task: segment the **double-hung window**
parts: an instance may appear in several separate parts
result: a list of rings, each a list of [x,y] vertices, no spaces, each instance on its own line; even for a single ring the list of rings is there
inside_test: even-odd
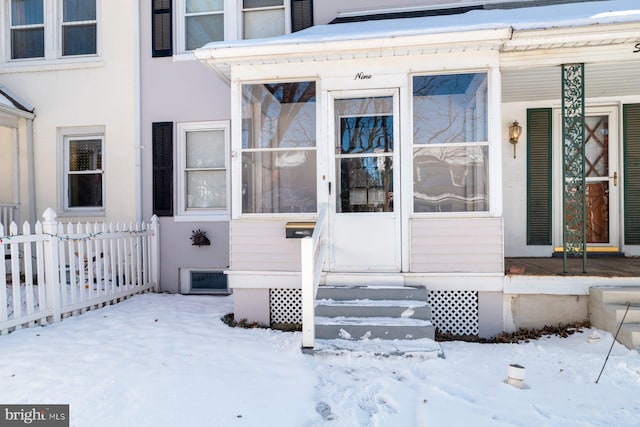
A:
[[[105,184],[104,179],[104,133],[81,131],[63,135],[64,177],[64,211],[102,211],[104,207]]]
[[[191,216],[195,215],[218,216],[226,216],[228,212],[228,179],[227,175],[228,165],[229,125],[227,121],[214,122],[182,123],[178,125],[179,148],[178,155],[179,168],[178,173],[178,203],[180,215]]]
[[[297,31],[313,25],[313,9],[312,0],[176,0],[176,6],[177,52],[183,53],[195,50],[211,42],[230,40],[264,38],[282,35],[292,30]],[[154,40],[162,38],[166,42],[171,43],[169,31],[164,27],[156,23],[153,35]],[[154,19],[158,19],[160,4],[165,3],[158,0],[154,4]]]
[[[282,35],[285,33],[285,7],[284,0],[242,0],[243,39],[249,39],[271,37]]]
[[[42,58],[45,56],[45,34],[44,7],[43,0],[11,0],[10,5],[10,27],[11,49],[11,59]]]
[[[83,55],[96,54],[97,36],[96,0],[62,0],[62,11],[61,30],[60,34],[61,40],[61,50],[62,56]]]
[[[184,26],[184,50],[189,51],[199,48],[210,42],[217,41],[221,41],[225,39],[225,19],[224,0],[183,0]]]
[[[487,73],[468,73],[422,76],[413,76],[413,209],[415,213],[428,212],[487,212],[489,208],[488,158],[489,146],[488,140]]]
[[[35,59],[54,60],[60,58],[93,55],[97,55],[98,35],[97,0],[7,0],[9,5],[8,12],[10,55],[6,59],[16,60]]]

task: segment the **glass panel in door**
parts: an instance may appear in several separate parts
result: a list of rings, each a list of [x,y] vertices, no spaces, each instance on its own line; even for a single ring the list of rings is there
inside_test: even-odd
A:
[[[609,115],[599,115],[597,116],[586,116],[585,121],[585,173],[587,185],[586,198],[586,214],[587,244],[605,244],[610,243],[610,229],[609,216],[610,212],[609,187]]]
[[[330,222],[331,234],[331,267],[333,271],[400,271],[400,222],[398,198],[393,187],[398,183],[397,154],[394,145],[397,135],[397,117],[394,113],[398,95],[385,96],[357,97],[334,100],[334,187]]]

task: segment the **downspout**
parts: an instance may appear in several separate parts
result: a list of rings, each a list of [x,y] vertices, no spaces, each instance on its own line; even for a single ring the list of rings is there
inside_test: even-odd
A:
[[[141,119],[141,64],[141,48],[140,33],[141,21],[140,7],[135,7],[134,17],[137,24],[135,30],[135,56],[134,63],[136,80],[134,85],[135,87],[135,122],[134,126],[135,142],[135,187],[136,209],[136,221],[141,224],[142,220],[142,149],[144,148],[141,144],[141,127],[140,123]]]
[[[35,165],[34,154],[33,131],[33,117],[26,120],[27,153],[28,171],[28,180],[27,184],[29,196],[29,221],[32,225],[36,223],[36,210]]]

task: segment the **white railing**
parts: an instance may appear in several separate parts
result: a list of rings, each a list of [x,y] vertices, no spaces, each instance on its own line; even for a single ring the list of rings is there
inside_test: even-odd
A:
[[[158,238],[159,228],[157,216],[153,216],[150,224],[76,224],[62,224],[57,222],[55,212],[48,208],[43,215],[43,222],[36,222],[33,234],[29,223],[25,222],[20,235],[16,224],[12,222],[8,234],[0,224],[0,257],[9,260],[0,263],[0,335],[16,329],[56,322],[67,316],[81,313],[87,310],[120,301],[131,295],[158,288]]]
[[[315,339],[315,299],[327,249],[326,235],[325,231],[327,219],[327,204],[323,203],[320,208],[312,236],[301,239],[301,268],[302,290],[302,348],[313,348]]]
[[[0,224],[7,230],[12,222],[15,221],[17,209],[17,204],[12,204],[0,203]]]

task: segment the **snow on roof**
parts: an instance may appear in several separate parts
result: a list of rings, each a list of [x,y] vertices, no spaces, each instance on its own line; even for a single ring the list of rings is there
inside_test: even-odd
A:
[[[10,109],[17,110],[28,113],[33,113],[35,107],[33,107],[24,101],[19,98],[6,87],[0,84],[0,106],[8,107]]]
[[[548,6],[526,7],[507,9],[495,9],[473,10],[460,14],[383,20],[314,26],[299,32],[277,37],[269,38],[210,43],[198,50],[196,56],[203,58],[207,56],[198,51],[217,50],[231,48],[253,47],[274,45],[297,44],[337,41],[350,41],[377,38],[390,38],[404,36],[436,34],[478,30],[487,30],[509,28],[516,30],[529,30],[605,24],[640,22],[640,5],[637,0],[610,0]]]

